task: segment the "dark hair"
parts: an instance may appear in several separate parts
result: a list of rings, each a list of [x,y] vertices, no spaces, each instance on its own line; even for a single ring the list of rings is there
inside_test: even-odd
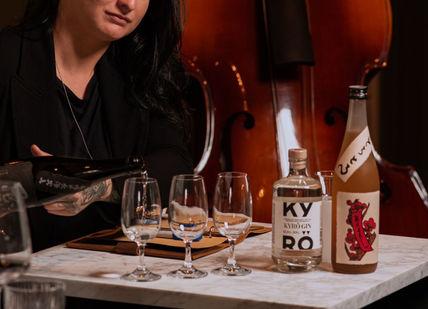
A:
[[[153,112],[163,114],[172,122],[178,125],[183,125],[183,120],[185,113],[181,101],[181,94],[185,84],[185,73],[180,58],[180,52],[182,25],[182,19],[181,10],[184,2],[176,0],[152,0],[144,18],[137,28],[129,35],[117,41],[113,42],[108,52],[117,66],[124,79],[129,95],[130,100]],[[47,24],[52,27],[56,18],[60,0],[29,0],[23,24],[32,25]]]

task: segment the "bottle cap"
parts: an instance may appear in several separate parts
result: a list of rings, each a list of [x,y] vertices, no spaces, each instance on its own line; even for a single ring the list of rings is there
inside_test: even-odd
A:
[[[289,157],[290,167],[291,168],[299,170],[304,169],[306,168],[307,152],[307,150],[303,148],[297,148],[293,149],[289,149],[288,153]]]
[[[351,85],[353,86],[349,86],[349,99],[358,99],[362,100],[367,99],[367,91],[368,87],[363,85]]]
[[[289,155],[289,161],[291,162],[302,161],[306,161],[307,159],[307,150],[303,148],[295,148],[293,149],[289,149],[288,153]]]

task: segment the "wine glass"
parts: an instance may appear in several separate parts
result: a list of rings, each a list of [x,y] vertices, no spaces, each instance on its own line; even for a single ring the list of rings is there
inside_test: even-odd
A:
[[[206,228],[208,219],[208,206],[203,177],[199,175],[177,175],[173,177],[170,191],[169,204],[169,213],[168,218],[171,230],[175,236],[183,240],[185,245],[185,260],[183,266],[177,270],[170,272],[169,276],[188,279],[193,279],[205,277],[208,273],[197,269],[192,265],[191,250],[191,245],[192,241],[202,236]]]
[[[9,181],[0,181],[0,285],[2,286],[6,284],[11,280],[15,279],[29,268],[31,257],[31,241],[28,222],[24,200],[26,197],[26,193],[20,183]]]
[[[232,276],[241,276],[250,274],[251,270],[243,267],[237,264],[234,250],[236,241],[239,237],[243,237],[249,230],[252,220],[252,200],[246,173],[236,172],[226,172],[218,174],[217,179],[214,196],[213,213],[213,218],[215,226],[222,236],[227,237],[230,247],[230,255],[225,265],[212,271],[214,274]]]
[[[122,212],[121,219],[122,229],[125,235],[132,241],[136,242],[137,246],[137,253],[139,257],[139,264],[135,270],[130,273],[123,275],[121,278],[132,281],[141,281],[146,282],[158,280],[162,277],[152,272],[146,268],[144,261],[144,251],[147,241],[154,238],[157,234],[160,228],[161,220],[161,203],[157,180],[152,178],[133,177],[126,180],[124,185],[124,189],[122,199]]]

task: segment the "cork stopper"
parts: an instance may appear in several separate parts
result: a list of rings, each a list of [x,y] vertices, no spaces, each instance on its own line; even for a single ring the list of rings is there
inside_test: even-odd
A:
[[[295,148],[293,149],[289,149],[288,153],[289,157],[290,167],[294,169],[302,169],[306,168],[307,152],[307,150],[303,148]]]

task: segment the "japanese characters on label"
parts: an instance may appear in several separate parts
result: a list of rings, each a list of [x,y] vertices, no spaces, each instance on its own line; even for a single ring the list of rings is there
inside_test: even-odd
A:
[[[367,126],[349,145],[343,153],[339,159],[335,169],[336,174],[338,175],[343,182],[347,182],[347,181],[359,167],[361,167],[364,163],[369,157],[372,151],[372,144],[368,128]]]

